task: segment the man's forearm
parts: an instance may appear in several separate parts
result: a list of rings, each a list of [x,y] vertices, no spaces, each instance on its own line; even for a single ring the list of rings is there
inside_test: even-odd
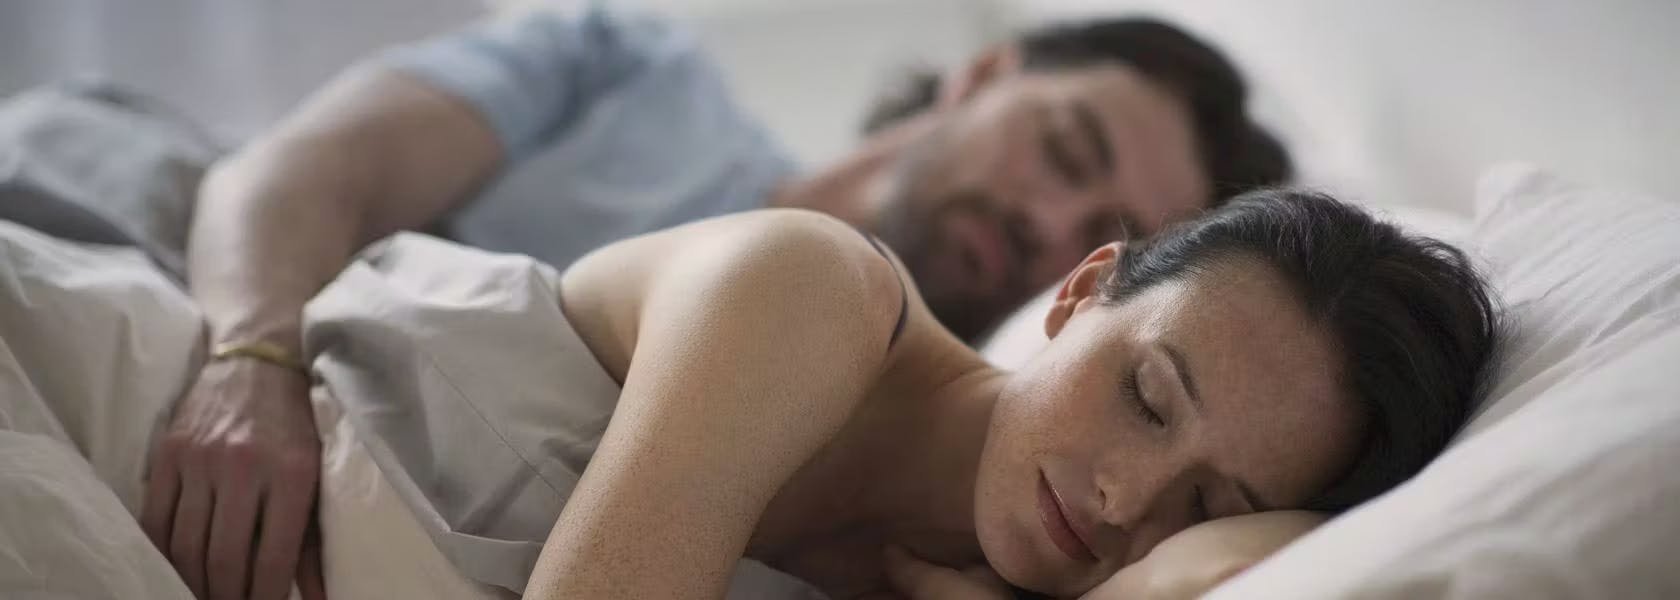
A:
[[[202,187],[189,241],[188,270],[190,286],[209,323],[213,342],[261,340],[295,349],[299,346],[302,305],[343,269],[355,252],[381,236],[431,223],[469,194],[500,160],[500,148],[488,125],[463,103],[409,76],[376,68],[352,68],[308,102],[276,130],[215,167]]]
[[[301,306],[346,265],[352,255],[365,243],[356,194],[367,193],[351,171],[357,161],[344,148],[320,140],[307,139],[262,143],[216,166],[204,183],[189,240],[188,261],[190,286],[209,324],[212,342],[262,340],[296,351],[300,348]]]

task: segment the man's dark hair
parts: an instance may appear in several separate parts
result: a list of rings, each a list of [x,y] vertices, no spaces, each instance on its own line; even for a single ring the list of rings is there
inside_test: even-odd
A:
[[[1329,329],[1345,358],[1344,386],[1370,418],[1363,449],[1346,473],[1307,508],[1335,513],[1374,497],[1405,481],[1436,457],[1479,399],[1491,364],[1499,328],[1494,304],[1482,279],[1460,251],[1438,240],[1407,234],[1357,208],[1320,194],[1282,188],[1245,193],[1199,220],[1170,228],[1153,241],[1129,245],[1098,292],[1103,302],[1120,303],[1157,283],[1193,276],[1218,263],[1234,259],[1257,259],[1283,275],[1310,318]]]
[[[1027,70],[1080,68],[1112,63],[1128,65],[1179,97],[1188,107],[1200,159],[1212,185],[1209,205],[1216,205],[1234,195],[1257,187],[1282,183],[1292,174],[1288,155],[1278,141],[1249,119],[1245,111],[1247,87],[1233,65],[1214,49],[1174,26],[1155,20],[1139,18],[1076,21],[1046,26],[1026,32],[1015,40]],[[863,131],[872,132],[927,109],[937,97],[940,81],[936,71],[913,68],[899,85],[888,91],[866,117]]]

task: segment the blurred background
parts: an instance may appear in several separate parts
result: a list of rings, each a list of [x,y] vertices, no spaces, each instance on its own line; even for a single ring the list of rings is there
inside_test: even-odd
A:
[[[228,140],[240,139],[265,126],[353,60],[379,48],[450,30],[492,11],[523,3],[465,0],[0,0],[0,94],[10,94],[41,82],[76,76],[99,76],[131,85],[191,114]],[[917,62],[953,63],[1006,28],[1006,3],[975,0],[636,0],[635,5],[689,24],[705,41],[732,80],[741,102],[771,125],[796,155],[807,162],[828,159],[848,147],[868,100],[897,67]]]
[[[864,109],[897,70],[910,64],[954,65],[971,52],[1020,28],[1048,20],[1142,12],[1164,16],[1220,45],[1244,70],[1255,88],[1255,112],[1290,144],[1306,181],[1369,203],[1420,206],[1468,215],[1474,175],[1492,161],[1521,158],[1589,178],[1627,184],[1680,197],[1680,173],[1670,159],[1680,146],[1680,50],[1680,2],[1665,0],[1413,0],[1406,2],[1312,0],[635,0],[636,4],[687,23],[705,40],[735,86],[739,99],[807,163],[829,160],[850,147]],[[448,30],[506,5],[540,0],[0,0],[0,95],[56,79],[96,76],[123,83],[167,101],[233,143],[263,128],[349,62],[376,49]]]

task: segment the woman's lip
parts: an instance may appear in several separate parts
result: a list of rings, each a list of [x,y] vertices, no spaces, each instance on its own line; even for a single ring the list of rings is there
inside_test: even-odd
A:
[[[1063,506],[1057,497],[1046,476],[1041,473],[1038,497],[1040,517],[1052,542],[1065,554],[1076,561],[1095,561],[1096,558],[1092,551],[1077,535],[1065,513]]]

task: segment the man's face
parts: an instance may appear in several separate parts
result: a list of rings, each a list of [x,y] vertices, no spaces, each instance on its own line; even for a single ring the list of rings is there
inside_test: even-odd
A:
[[[1112,63],[1100,66],[1010,73],[998,76],[960,99],[933,109],[934,127],[902,161],[892,188],[877,217],[877,232],[903,257],[934,313],[960,337],[973,340],[1034,294],[1057,281],[1088,252],[1105,242],[1152,235],[1167,224],[1198,214],[1210,193],[1198,156],[1188,111],[1181,100],[1129,67]]]

